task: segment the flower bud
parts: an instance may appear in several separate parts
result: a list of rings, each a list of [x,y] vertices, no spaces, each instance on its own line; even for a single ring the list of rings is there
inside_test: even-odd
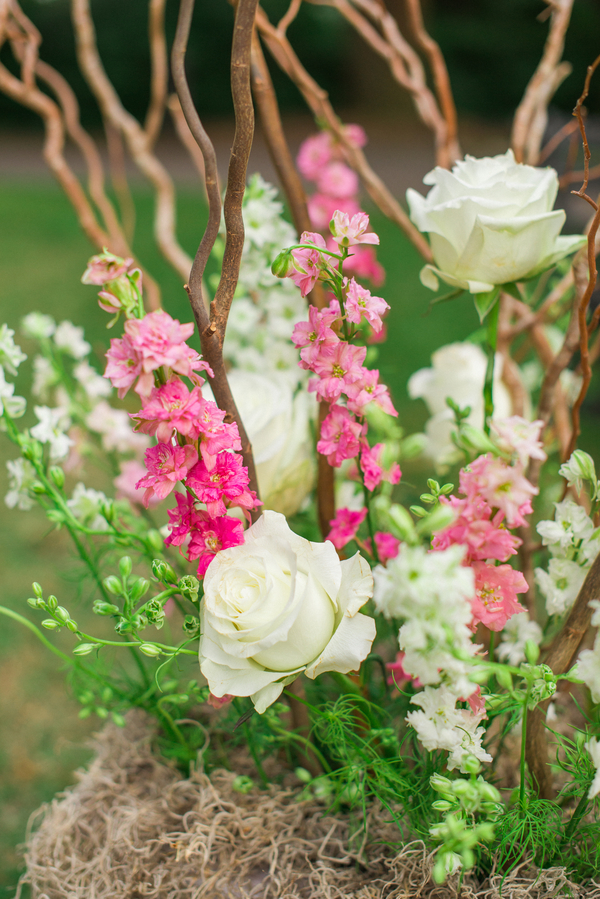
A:
[[[128,578],[132,571],[132,559],[128,556],[123,556],[119,562],[119,569],[120,573],[123,578]]]
[[[36,481],[31,484],[29,488],[31,492],[37,495],[43,495],[47,493],[47,490],[43,483],[39,481]]]
[[[466,774],[478,774],[481,769],[481,765],[478,759],[474,755],[470,754],[463,762],[462,766]]]
[[[160,581],[164,583],[174,584],[177,583],[177,576],[170,564],[162,560],[155,559],[152,563],[152,570],[155,577]]]
[[[56,597],[52,595],[48,597],[47,604],[48,609],[52,612],[56,610],[58,603]]]
[[[577,492],[581,491],[583,481],[588,480],[595,486],[597,480],[594,462],[591,456],[587,453],[581,450],[575,450],[568,461],[561,466],[558,473],[567,480],[569,486],[575,485]]]
[[[194,636],[199,633],[200,627],[200,622],[198,618],[194,616],[190,615],[186,615],[183,622],[182,627],[183,631],[189,636]]]
[[[42,626],[46,628],[51,630],[58,629],[61,625],[53,619],[46,619],[42,621]]]
[[[32,589],[36,597],[42,598],[43,594],[43,592],[42,588],[40,584],[36,582],[35,581],[32,585]]]
[[[286,249],[280,252],[273,262],[271,267],[271,271],[276,277],[283,278],[287,277],[291,271],[295,270],[291,249]]]
[[[496,678],[499,684],[507,690],[511,691],[513,686],[511,674],[505,669],[498,669],[496,672]]]
[[[162,653],[161,649],[154,644],[148,643],[144,643],[139,646],[140,652],[149,657],[159,657]]]
[[[132,602],[138,602],[144,595],[150,587],[150,583],[144,578],[141,577],[136,580],[131,588],[130,593],[130,598]]]
[[[151,548],[156,552],[162,552],[164,548],[164,541],[161,535],[158,530],[154,529],[150,529],[146,536],[148,542]]]
[[[96,647],[96,644],[86,643],[80,643],[74,647],[72,651],[74,655],[78,656],[82,656],[87,655],[93,651]]]
[[[101,600],[96,600],[93,605],[93,612],[98,615],[102,615],[105,616],[117,614],[120,612],[119,607],[113,604],[105,602]]]
[[[65,480],[65,474],[63,469],[59,466],[52,466],[49,471],[50,477],[56,486],[56,487],[60,489],[64,486]]]
[[[199,588],[199,581],[194,575],[188,575],[181,578],[178,583],[179,589],[184,596],[194,602],[196,602],[198,598]]]
[[[440,812],[447,812],[453,807],[452,803],[446,800],[437,800],[432,803],[432,808]]]
[[[46,610],[47,606],[44,600],[38,597],[34,597],[32,598],[28,598],[27,601],[28,605],[32,608]]]
[[[123,591],[122,584],[118,577],[114,575],[110,575],[104,579],[103,584],[106,590],[114,595],[122,595]]]
[[[61,606],[57,606],[57,608],[53,611],[56,617],[62,624],[66,624],[70,620],[70,616],[68,612],[65,608]]]
[[[525,644],[524,650],[527,661],[529,664],[534,665],[536,664],[539,658],[540,654],[540,648],[534,640],[528,639]]]
[[[78,630],[78,626],[76,621],[72,619],[69,619],[66,623],[68,630],[75,634]]]
[[[126,723],[125,718],[119,713],[115,711],[111,711],[111,717],[114,724],[119,727],[124,727]]]

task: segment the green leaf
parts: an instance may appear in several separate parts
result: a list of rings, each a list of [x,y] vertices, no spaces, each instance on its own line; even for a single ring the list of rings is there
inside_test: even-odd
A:
[[[502,291],[508,294],[514,298],[518,300],[523,301],[523,296],[520,292],[515,282],[509,282],[502,285]]]
[[[483,322],[488,314],[494,306],[499,296],[500,289],[497,285],[492,291],[474,294],[474,298],[475,306],[479,316],[480,322]]]

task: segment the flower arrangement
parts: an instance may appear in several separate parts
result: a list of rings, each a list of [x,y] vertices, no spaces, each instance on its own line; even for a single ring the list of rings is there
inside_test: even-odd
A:
[[[24,317],[20,329],[39,348],[33,362],[34,425],[18,427],[28,405],[11,380],[26,357],[7,323],[0,329],[1,426],[19,454],[9,464],[8,507],[26,511],[39,502],[52,526],[66,529],[93,582],[96,631],[82,630],[67,605],[35,582],[28,603],[37,620],[0,606],[0,614],[27,625],[67,666],[84,716],[96,714],[121,726],[129,709],[144,708],[160,725],[162,752],[185,769],[199,757],[210,770],[212,736],[246,744],[261,784],[266,785],[265,758],[272,756],[336,811],[379,803],[398,826],[397,843],[419,836],[435,851],[434,881],[473,869],[479,878],[530,861],[543,868],[565,865],[580,882],[598,875],[600,643],[593,633],[600,620],[600,484],[591,455],[578,449],[579,413],[591,376],[589,340],[599,320],[587,310],[596,279],[595,256],[598,208],[583,190],[595,213],[586,235],[560,235],[565,212],[553,208],[559,181],[553,169],[524,163],[522,147],[491,158],[447,159],[426,176],[427,196],[410,189],[405,229],[427,260],[420,279],[434,291],[441,280],[473,298],[482,327],[463,342],[441,347],[407,385],[411,397],[425,399],[430,415],[424,435],[404,437],[390,391],[373,365],[390,305],[364,284],[380,290],[384,273],[374,249],[380,242],[358,200],[366,135],[359,126],[326,125],[299,148],[298,169],[318,190],[304,204],[304,228],[292,228],[273,187],[255,175],[244,194],[249,137],[240,125],[224,201],[224,231],[212,150],[191,103],[176,52],[173,76],[189,127],[204,155],[210,220],[185,284],[195,322],[181,323],[150,299],[146,276],[132,255],[105,248],[90,259],[81,281],[99,289],[98,302],[121,332],[111,339],[101,376],[81,327],[38,312]],[[238,123],[252,106],[247,96],[253,24],[290,59],[288,45],[250,0],[239,0],[233,56],[246,78],[235,97]],[[114,496],[84,484],[82,461],[110,469]],[[421,454],[419,500],[411,503],[400,469]],[[183,1],[175,50],[185,51],[190,5]],[[64,629],[73,635],[70,654],[52,644],[51,635]],[[553,352],[547,328],[559,329],[562,346]],[[567,370],[576,347],[581,351],[579,370]],[[555,762],[548,760],[547,734],[556,746]],[[501,760],[519,774],[511,779],[501,772]],[[220,271],[205,277],[209,254]],[[187,343],[198,330],[202,353]],[[287,188],[298,174],[283,167]],[[525,332],[531,343],[513,348]]]

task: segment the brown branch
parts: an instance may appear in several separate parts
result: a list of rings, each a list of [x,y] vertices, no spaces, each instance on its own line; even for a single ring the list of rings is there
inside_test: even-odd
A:
[[[168,78],[168,60],[164,25],[166,0],[150,0],[149,7],[149,41],[151,60],[151,93],[150,102],[144,125],[144,130],[146,134],[149,148],[153,147],[159,135],[162,126],[167,98]]]
[[[322,121],[335,137],[347,161],[360,176],[370,197],[383,213],[400,228],[427,261],[431,261],[432,256],[429,244],[412,223],[400,205],[377,175],[373,172],[361,150],[353,145],[346,135],[344,127],[334,111],[325,93],[303,67],[286,37],[279,34],[260,6],[257,11],[256,24],[269,50],[279,65],[296,85],[316,118]]]
[[[553,641],[544,659],[544,663],[548,665],[556,675],[564,674],[571,668],[582,641],[590,625],[593,611],[589,604],[591,600],[600,599],[600,554],[595,560],[587,575],[576,600],[560,632]],[[529,770],[540,797],[546,799],[554,798],[550,769],[547,762],[547,746],[544,722],[548,701],[534,710],[530,715],[527,723],[526,746],[526,754]]]
[[[90,11],[89,0],[72,0],[72,16],[76,39],[77,56],[81,70],[99,105],[104,118],[121,131],[126,141],[128,149],[135,163],[152,184],[155,190],[156,200],[154,227],[154,235],[158,246],[164,256],[182,278],[187,279],[192,261],[179,244],[175,234],[175,194],[172,181],[167,171],[151,150],[146,134],[137,120],[125,110],[103,67],[96,44],[95,31]]]
[[[167,103],[167,107],[169,111],[178,137],[188,153],[199,174],[203,188],[205,188],[205,179],[206,175],[203,155],[191,132],[184,115],[179,98],[176,93],[169,95]]]
[[[446,143],[449,160],[447,166],[462,156],[457,139],[457,121],[456,110],[453,98],[449,76],[443,55],[439,46],[431,37],[426,30],[424,25],[420,0],[406,0],[407,12],[416,38],[420,46],[428,58],[431,68],[439,104],[446,123],[447,132]]]
[[[220,282],[209,312],[204,299],[202,281],[206,263],[219,232],[221,212],[216,159],[214,148],[202,125],[190,93],[185,72],[185,57],[195,0],[181,0],[176,34],[171,57],[172,74],[182,109],[191,132],[203,154],[206,174],[206,187],[209,204],[209,219],[193,263],[186,288],[200,335],[203,355],[213,370],[214,376],[210,381],[217,404],[228,413],[229,420],[237,422],[242,446],[242,453],[250,480],[250,488],[259,493],[251,445],[228,384],[222,352],[228,315],[238,279],[244,242],[242,207],[247,167],[254,131],[254,120],[250,84],[250,52],[257,0],[237,0],[231,62],[231,75],[236,125],[230,161],[224,209],[226,228],[226,241]],[[251,515],[255,520],[259,513],[256,509]]]
[[[559,187],[563,188],[574,182],[580,181],[584,181],[586,177],[586,171],[576,170],[578,171],[568,171],[559,177]],[[600,178],[600,164],[588,169],[587,176],[588,181]]]
[[[436,149],[436,163],[448,169],[461,154],[455,135],[449,135],[448,126],[434,95],[427,85],[425,70],[421,59],[401,33],[396,20],[379,0],[325,0],[310,0],[313,4],[331,6],[338,10],[377,54],[386,61],[395,80],[410,94],[417,112],[423,122],[434,134]],[[369,17],[377,28],[372,25],[365,16]]]
[[[573,134],[578,128],[577,123],[570,121],[563,126],[551,137],[540,151],[538,159],[538,165],[542,165],[566,138]]]
[[[547,106],[558,87],[570,71],[570,65],[560,62],[564,48],[565,35],[568,28],[573,4],[573,0],[546,0],[551,10],[551,24],[541,60],[527,87],[514,118],[511,142],[517,161],[535,165],[539,162],[540,147],[547,121]]]
[[[585,196],[588,185],[589,177],[589,162],[591,155],[584,121],[583,104],[589,93],[589,89],[592,77],[597,67],[600,63],[600,56],[598,56],[592,64],[587,68],[583,91],[576,104],[573,114],[576,118],[582,140],[584,156],[584,173],[583,184],[579,191],[573,193],[587,200],[595,209],[597,207],[592,199]]]
[[[277,25],[277,30],[281,35],[285,36],[287,29],[297,16],[301,6],[302,0],[291,0],[288,9]]]

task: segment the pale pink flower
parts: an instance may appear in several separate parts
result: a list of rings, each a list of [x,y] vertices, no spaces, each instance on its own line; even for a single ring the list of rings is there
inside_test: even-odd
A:
[[[389,673],[387,683],[391,686],[397,686],[399,690],[404,682],[412,681],[414,688],[420,688],[422,685],[418,678],[413,678],[413,676],[404,669],[403,664],[405,657],[405,652],[397,652],[395,661],[390,663],[385,664],[386,669]]]
[[[333,215],[330,227],[333,239],[337,244],[347,247],[359,244],[366,244],[375,245],[379,244],[379,237],[373,232],[368,232],[369,222],[369,216],[363,212],[356,213],[351,219],[346,212],[340,210],[336,210]]]
[[[347,386],[345,391],[348,398],[347,406],[351,411],[360,416],[365,415],[365,410],[369,403],[374,402],[388,414],[394,416],[399,415],[394,407],[386,385],[379,383],[379,371],[375,369],[363,369],[362,377]]]
[[[472,629],[480,622],[493,631],[501,631],[513,615],[526,610],[517,600],[517,594],[528,591],[528,585],[522,573],[514,569],[509,565],[490,566],[482,562],[474,562],[472,567],[475,572],[476,582],[476,595],[471,603],[473,615]]]
[[[363,437],[366,431],[366,426],[361,425],[344,407],[332,405],[329,413],[323,421],[321,427],[320,439],[317,444],[317,452],[327,456],[329,464],[334,467],[339,467],[345,459],[353,458],[358,455]]]
[[[305,139],[301,146],[296,160],[299,171],[308,180],[315,181],[319,174],[322,168],[332,161],[333,157],[333,145],[331,137],[328,132],[323,131]]]
[[[143,504],[144,492],[143,488],[137,488],[136,485],[146,474],[146,469],[138,460],[128,460],[120,463],[120,474],[112,481],[117,491],[116,498],[124,498],[133,504]],[[162,501],[158,496],[152,495],[149,499],[148,507],[153,507]]]
[[[357,174],[347,165],[343,162],[339,161],[333,161],[321,168],[318,173],[315,179],[319,192],[337,198],[345,199],[354,197],[357,194],[359,185]]]
[[[336,401],[347,389],[348,385],[361,379],[366,371],[363,366],[367,351],[365,347],[354,346],[342,341],[332,346],[320,346],[318,354],[313,364],[313,370],[321,379],[312,379],[309,383],[309,391],[315,392],[319,398],[329,401]]]
[[[360,148],[364,147],[368,141],[365,130],[358,124],[353,123],[344,126],[344,130],[345,136],[349,142],[353,144],[355,147]]]
[[[531,498],[539,492],[524,476],[521,464],[510,466],[501,459],[488,454],[480,456],[460,472],[460,489],[472,503],[481,497],[490,507],[499,509],[503,512],[509,527],[516,527],[525,524],[524,516],[532,511]]]
[[[227,450],[241,450],[241,442],[238,427],[235,422],[229,423],[224,423],[225,411],[218,407],[215,402],[202,399],[201,406],[194,424],[194,435],[199,441],[200,452],[205,465],[210,471],[214,466],[216,457],[220,453]]]
[[[106,352],[107,364],[104,375],[118,391],[119,398],[123,398],[142,372],[142,356],[135,348],[126,334],[123,338],[110,340],[110,349]]]
[[[308,311],[309,317],[308,322],[299,322],[295,325],[291,340],[297,348],[302,348],[301,355],[302,362],[299,364],[304,368],[312,368],[312,364],[320,349],[324,345],[332,347],[339,342],[339,338],[330,326],[331,321],[339,316],[339,303],[334,301],[338,311],[332,313],[331,306],[325,310],[319,311],[316,306],[309,305]]]
[[[88,262],[87,267],[80,281],[84,284],[101,286],[110,281],[115,280],[126,273],[133,263],[133,258],[127,258],[124,259],[111,253],[105,249],[103,253],[91,257]]]
[[[294,269],[287,274],[300,290],[302,296],[306,296],[313,288],[315,284],[328,271],[328,265],[319,250],[312,247],[298,248],[291,251],[292,258],[294,263]],[[312,244],[318,247],[326,248],[325,240],[320,234],[311,232],[302,232],[300,244]]]
[[[217,455],[214,466],[209,470],[202,459],[189,472],[187,483],[195,492],[199,500],[205,503],[210,517],[215,518],[226,515],[226,501],[233,505],[247,510],[255,508],[262,504],[257,498],[255,492],[248,489],[249,479],[248,473],[241,456],[234,453],[222,452]]]
[[[488,559],[506,562],[510,556],[515,554],[522,541],[502,525],[503,513],[499,512],[492,518],[492,510],[482,499],[472,501],[451,496],[439,498],[443,504],[450,505],[456,515],[454,522],[433,536],[432,547],[436,550],[443,550],[454,544],[465,545],[468,551],[464,561],[468,564],[475,560],[482,561]]]
[[[331,529],[326,539],[333,543],[336,549],[342,549],[350,540],[354,539],[361,524],[364,520],[367,514],[367,510],[365,506],[359,511],[353,511],[347,508],[342,508],[336,511],[336,517],[329,522]]]
[[[168,443],[160,443],[156,446],[149,448],[145,454],[145,465],[148,473],[137,482],[136,487],[146,488],[143,500],[144,507],[148,508],[150,499],[155,496],[162,500],[171,493],[177,482],[186,478],[190,469],[197,463],[198,457],[196,449],[190,445],[180,446],[174,446]]]
[[[381,331],[383,324],[381,318],[390,308],[386,301],[382,298],[374,296],[365,288],[361,286],[352,278],[348,283],[345,301],[346,319],[352,323],[359,324],[364,316],[375,332]]]
[[[401,473],[398,463],[393,463],[389,471],[386,472],[380,464],[385,446],[382,442],[370,448],[365,448],[361,451],[360,458],[360,467],[363,473],[365,486],[369,491],[373,491],[384,479],[393,484],[397,484],[401,477]]]
[[[211,518],[208,513],[198,512],[191,535],[188,550],[188,560],[199,559],[197,573],[199,577],[204,577],[207,569],[217,552],[244,543],[244,532],[242,524],[239,520],[226,516]]]
[[[469,695],[466,699],[461,698],[461,701],[466,701],[473,715],[482,719],[487,717],[486,708],[486,703],[485,698],[482,694],[480,685],[478,685],[474,692]]]
[[[207,402],[202,399],[200,388],[196,386],[190,392],[186,385],[178,378],[171,378],[166,384],[152,390],[148,398],[142,400],[143,408],[131,416],[137,424],[136,429],[146,434],[155,435],[159,442],[167,442],[171,437],[174,429],[183,435],[197,439],[199,435],[199,428],[197,420],[202,411],[202,404]]]
[[[385,280],[385,271],[380,263],[377,261],[374,249],[370,246],[356,246],[344,263],[344,272],[348,275],[353,275],[359,278],[370,281],[377,287],[381,286]],[[328,242],[328,249],[334,249],[336,245],[331,237],[331,242]]]
[[[515,415],[508,418],[491,422],[491,431],[497,445],[503,451],[517,455],[522,465],[526,465],[530,458],[544,461],[547,457],[542,446],[540,435],[544,427],[544,422],[540,420],[530,422],[520,416]]]
[[[307,207],[311,225],[320,231],[328,231],[333,214],[337,209],[351,216],[361,211],[357,201],[353,198],[349,197],[345,198],[335,197],[322,193],[316,193],[307,199]]]

